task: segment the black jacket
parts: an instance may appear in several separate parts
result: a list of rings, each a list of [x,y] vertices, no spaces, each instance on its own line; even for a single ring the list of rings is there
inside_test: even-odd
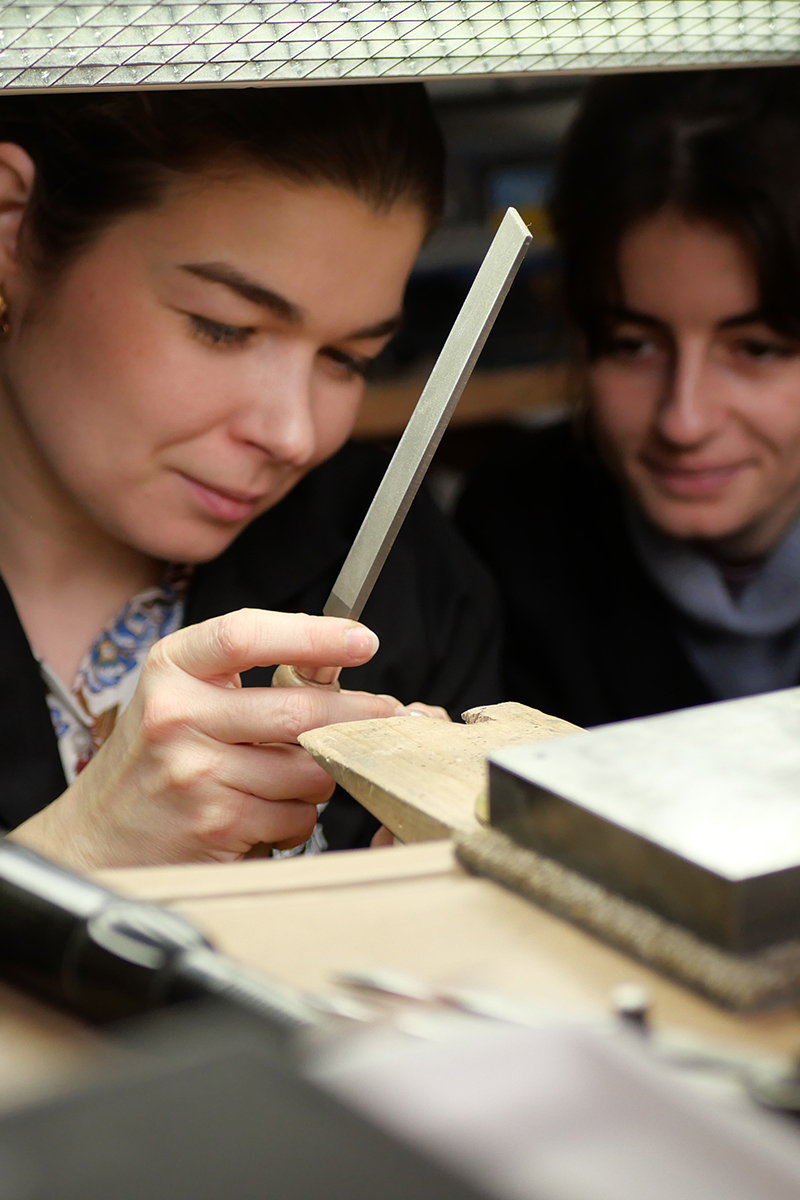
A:
[[[421,495],[412,507],[361,619],[381,637],[381,648],[371,663],[343,672],[342,685],[445,706],[455,716],[468,707],[500,699],[497,665],[499,634],[494,594],[487,575],[426,494]],[[319,614],[386,466],[384,458],[368,448],[350,444],[307,477],[277,506],[252,523],[220,557],[196,570],[188,596],[185,625],[246,606]],[[0,585],[0,821],[10,829],[51,802],[66,786],[39,670],[6,589]],[[365,844],[378,824],[340,791],[325,813],[323,822],[329,843],[333,848]],[[272,667],[254,669],[242,677],[246,686],[267,686]]]
[[[641,568],[626,530],[619,487],[590,448],[577,442],[570,425],[565,422],[538,432],[515,431],[503,437],[465,491],[458,513],[458,524],[499,583],[505,620],[504,683],[508,696],[585,727],[710,702],[714,698],[689,661],[677,638],[677,614]]]

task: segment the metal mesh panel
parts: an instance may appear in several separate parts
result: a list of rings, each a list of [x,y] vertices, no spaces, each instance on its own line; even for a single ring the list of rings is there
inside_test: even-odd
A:
[[[0,3],[0,87],[11,89],[241,85],[258,83],[457,76],[530,72],[607,70],[642,67],[800,60],[800,5],[794,0],[675,0],[626,0],[531,3],[514,0],[449,2],[326,2],[175,4],[81,3],[76,0],[24,0],[18,3]]]

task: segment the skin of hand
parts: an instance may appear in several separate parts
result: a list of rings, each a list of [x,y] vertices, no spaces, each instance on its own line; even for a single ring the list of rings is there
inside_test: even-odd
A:
[[[370,843],[370,849],[376,849],[394,846],[396,843],[396,839],[389,829],[382,825],[375,833]]]
[[[255,610],[242,610],[172,633],[154,646],[144,667],[134,698],[119,720],[113,735],[64,794],[9,835],[15,840],[77,869],[192,861],[234,862],[259,842],[286,849],[308,838],[316,821],[316,805],[329,798],[334,783],[296,742],[300,733],[329,723],[394,716],[399,709],[392,699],[362,693],[311,688],[242,688],[239,673],[253,666],[287,661],[302,667],[359,665],[371,659],[379,644],[375,634],[350,620]]]
[[[771,328],[763,318],[756,267],[745,246],[728,231],[666,209],[632,227],[621,239],[618,262],[621,291],[604,351],[589,367],[591,419],[607,458],[652,523],[671,537],[703,541],[716,556],[732,562],[758,559],[775,547],[800,510],[800,343]]]
[[[439,706],[428,705],[422,702],[413,702],[405,707],[395,698],[388,695],[382,695],[382,698],[394,705],[396,709],[404,715],[421,716],[425,716],[430,718],[449,722],[451,718],[445,709]]]

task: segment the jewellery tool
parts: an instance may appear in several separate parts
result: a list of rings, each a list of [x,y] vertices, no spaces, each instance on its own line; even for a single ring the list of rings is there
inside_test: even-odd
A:
[[[323,609],[323,615],[358,619],[377,579],[428,468],[531,241],[530,232],[516,209],[508,208],[405,429]],[[272,682],[273,686],[312,686],[338,689],[339,667],[299,668],[289,665],[277,667]]]

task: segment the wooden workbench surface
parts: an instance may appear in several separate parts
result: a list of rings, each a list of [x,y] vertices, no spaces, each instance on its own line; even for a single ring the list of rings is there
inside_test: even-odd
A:
[[[489,880],[470,876],[456,863],[450,842],[437,841],[370,851],[356,851],[300,859],[251,861],[238,864],[116,870],[99,873],[102,881],[119,891],[173,906],[202,927],[220,949],[292,985],[313,990],[330,990],[338,970],[385,967],[409,971],[437,985],[483,987],[572,1012],[608,1012],[611,989],[622,982],[641,981],[652,995],[654,1021],[659,1027],[683,1030],[755,1050],[794,1054],[800,1051],[800,1006],[748,1017],[727,1013]]]

